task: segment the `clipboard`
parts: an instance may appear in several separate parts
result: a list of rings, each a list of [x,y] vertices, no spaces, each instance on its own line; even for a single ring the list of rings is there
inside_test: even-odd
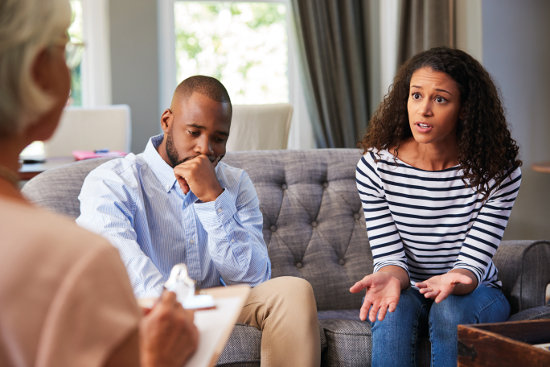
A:
[[[198,294],[209,294],[214,298],[215,304],[215,308],[195,311],[194,321],[199,331],[199,342],[197,350],[186,364],[185,367],[210,367],[215,365],[219,357],[222,353],[250,291],[250,286],[246,285],[230,285],[232,286],[210,288],[201,290]]]

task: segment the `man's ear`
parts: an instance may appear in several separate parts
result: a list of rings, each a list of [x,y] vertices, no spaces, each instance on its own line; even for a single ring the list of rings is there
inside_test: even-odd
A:
[[[173,114],[171,110],[169,108],[165,110],[161,116],[161,127],[164,133],[165,132],[166,133],[169,129],[170,125],[172,124],[173,118]]]

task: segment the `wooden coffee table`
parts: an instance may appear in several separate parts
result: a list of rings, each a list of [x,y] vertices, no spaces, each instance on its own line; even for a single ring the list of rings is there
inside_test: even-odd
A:
[[[550,349],[537,346],[537,345],[550,343],[550,319],[519,321],[487,324],[465,325],[458,325],[458,366],[482,366],[487,367],[496,366],[500,367],[509,366],[550,366]]]

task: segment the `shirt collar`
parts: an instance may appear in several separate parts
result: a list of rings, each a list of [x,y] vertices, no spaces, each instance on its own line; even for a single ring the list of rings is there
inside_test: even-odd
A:
[[[157,150],[163,139],[163,133],[150,138],[143,153],[144,159],[155,175],[161,183],[166,192],[168,192],[176,185],[177,181],[174,174],[173,168],[167,163],[164,160],[160,155]]]

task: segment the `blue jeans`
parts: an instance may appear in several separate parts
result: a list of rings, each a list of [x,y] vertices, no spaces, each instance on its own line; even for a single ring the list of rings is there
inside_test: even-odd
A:
[[[504,321],[509,317],[510,305],[500,289],[481,285],[468,295],[451,295],[439,304],[434,303],[432,299],[427,299],[416,289],[412,288],[402,291],[397,308],[393,313],[388,312],[383,321],[376,321],[372,324],[372,366],[415,366],[418,337],[428,333],[431,344],[431,367],[457,366],[457,324],[472,324]]]

